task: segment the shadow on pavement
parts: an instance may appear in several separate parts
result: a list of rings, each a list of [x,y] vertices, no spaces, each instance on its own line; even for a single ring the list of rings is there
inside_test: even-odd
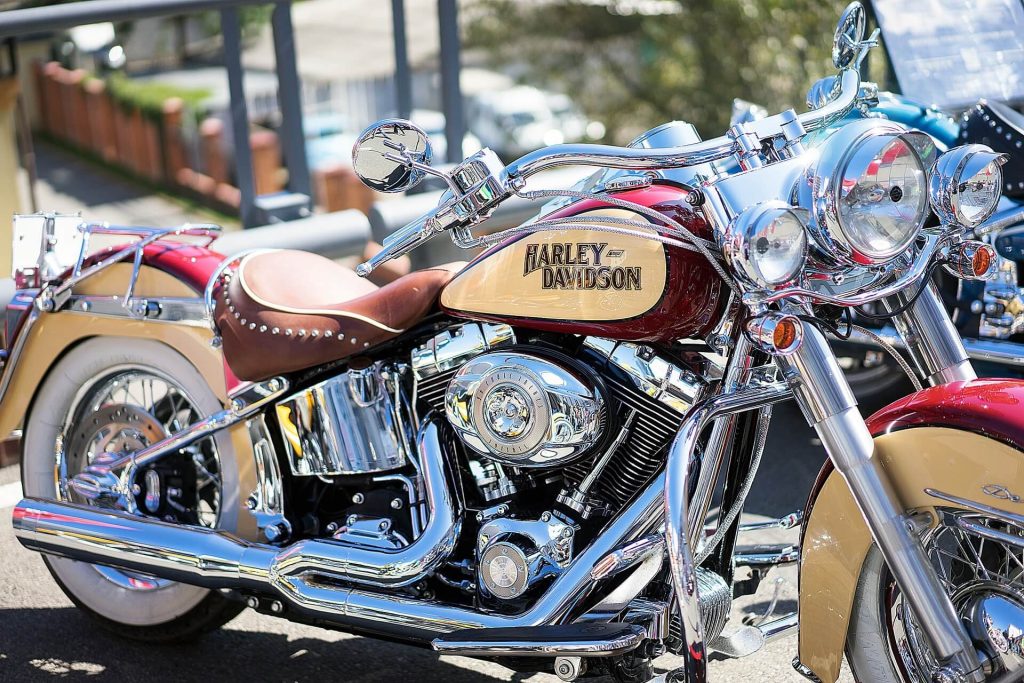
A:
[[[152,194],[152,190],[136,185],[109,171],[74,154],[48,143],[40,142],[35,149],[38,178],[52,187],[55,192],[74,198],[83,207],[88,207],[143,198]]]
[[[363,638],[347,638],[331,642],[316,638],[289,639],[287,634],[242,631],[223,629],[207,634],[195,643],[172,645],[147,645],[120,639],[97,628],[92,620],[74,608],[0,609],[0,680],[7,682],[45,681],[58,679],[112,681],[145,680],[153,682],[304,681],[378,681],[395,677],[416,681],[450,683],[503,680],[447,663],[428,650]]]

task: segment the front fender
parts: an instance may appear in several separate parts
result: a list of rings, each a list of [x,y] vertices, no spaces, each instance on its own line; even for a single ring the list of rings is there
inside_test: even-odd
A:
[[[875,441],[875,452],[905,510],[933,508],[937,501],[923,491],[931,487],[966,499],[982,500],[985,485],[998,484],[1018,494],[1024,494],[1024,380],[983,380],[954,383],[917,392],[885,408],[867,420]],[[830,682],[838,678],[860,570],[873,541],[845,480],[828,462],[823,469],[809,499],[802,533],[799,581],[799,661],[823,681]],[[994,499],[986,501],[997,506],[1009,503]]]

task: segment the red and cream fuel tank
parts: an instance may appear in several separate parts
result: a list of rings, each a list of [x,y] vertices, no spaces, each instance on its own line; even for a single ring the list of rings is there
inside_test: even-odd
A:
[[[638,212],[610,205],[595,198],[571,203],[545,218],[584,216],[592,220],[574,227],[523,233],[483,253],[458,274],[441,292],[441,308],[455,316],[506,323],[514,326],[635,341],[666,341],[707,336],[719,319],[723,300],[721,279],[699,253],[636,235],[602,231],[600,225],[622,225],[605,220],[609,217],[624,217],[649,225],[650,234],[666,233],[664,227]],[[695,235],[709,240],[712,230],[686,201],[688,190],[676,185],[656,183],[650,186],[616,193],[617,198],[649,207],[678,221]]]

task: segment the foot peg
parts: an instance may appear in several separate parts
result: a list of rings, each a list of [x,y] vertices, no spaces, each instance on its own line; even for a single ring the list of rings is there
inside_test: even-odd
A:
[[[457,630],[438,637],[432,643],[433,649],[439,653],[468,656],[596,657],[622,655],[638,647],[646,636],[645,630],[640,626],[623,623],[584,623],[546,626]]]

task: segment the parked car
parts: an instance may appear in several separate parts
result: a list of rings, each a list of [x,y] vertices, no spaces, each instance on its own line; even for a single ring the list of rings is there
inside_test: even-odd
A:
[[[518,86],[507,90],[487,92],[476,95],[469,108],[469,126],[477,135],[484,146],[492,149],[504,157],[514,157],[545,146],[567,142],[593,141],[603,136],[605,131],[602,123],[588,120],[568,96],[527,86]]]

